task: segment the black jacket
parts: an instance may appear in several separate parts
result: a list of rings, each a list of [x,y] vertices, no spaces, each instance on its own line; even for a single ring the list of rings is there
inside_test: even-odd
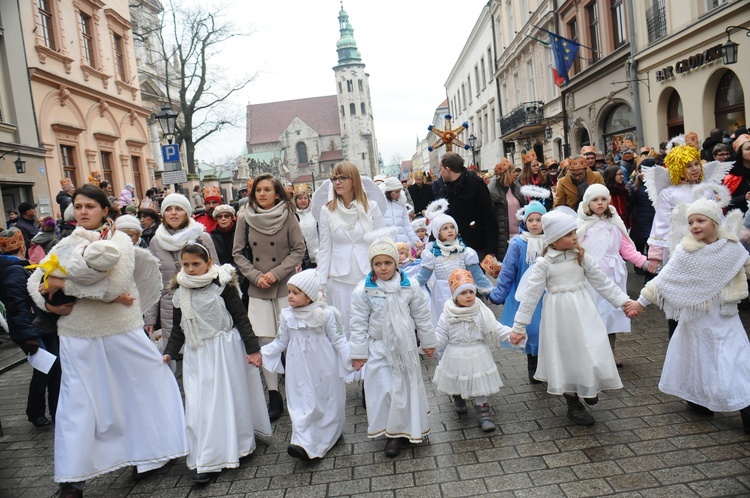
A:
[[[516,213],[508,213],[507,196],[507,189],[511,188],[514,196],[518,201],[521,207],[527,204],[526,198],[520,192],[520,187],[516,182],[511,183],[510,187],[504,187],[499,184],[497,176],[493,176],[489,183],[488,188],[492,204],[493,212],[497,223],[498,229],[497,247],[495,254],[499,262],[504,259],[509,243],[510,235],[510,227],[509,216],[516,216]]]
[[[426,209],[427,205],[435,199],[435,195],[430,185],[424,183],[420,186],[415,184],[408,187],[408,191],[411,196],[414,206],[415,214],[420,215]]]
[[[16,222],[15,227],[22,231],[26,249],[28,251],[30,246],[31,240],[38,232],[38,228],[33,220],[31,221],[27,220],[23,217],[19,217],[18,221]]]
[[[630,193],[630,205],[629,203],[631,225],[630,234],[631,238],[636,246],[640,246],[646,242],[650,235],[652,225],[655,214],[655,209],[652,202],[649,197],[645,185],[643,185],[637,190],[634,189],[634,185],[632,182],[626,185]]]
[[[479,255],[480,261],[486,254],[497,254],[498,229],[488,189],[483,180],[477,176],[469,174],[464,170],[456,181],[446,183],[440,190],[436,198],[444,198],[448,200],[449,206],[447,213],[455,219],[458,226],[459,233],[464,243],[475,250]]]
[[[217,226],[210,234],[212,241],[213,241],[220,264],[230,264],[234,265],[234,260],[232,256],[232,251],[236,224],[227,232],[222,232]]]
[[[56,197],[56,201],[60,206],[60,212],[61,218],[64,218],[65,212],[68,206],[72,203],[73,199],[72,195],[68,194],[65,190],[61,190]]]
[[[29,295],[27,288],[27,281],[31,273],[23,267],[30,263],[23,259],[6,255],[0,255],[0,299],[6,308],[10,337],[15,343],[22,344],[27,340],[40,339],[50,332],[34,326],[33,322],[39,311]]]
[[[701,159],[709,162],[714,161],[713,152],[714,147],[719,144],[724,142],[720,141],[722,140],[717,141],[709,137],[704,140],[703,145],[701,152]]]

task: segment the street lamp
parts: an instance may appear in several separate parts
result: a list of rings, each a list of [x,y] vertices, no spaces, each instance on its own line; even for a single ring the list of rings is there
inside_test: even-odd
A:
[[[178,113],[173,110],[168,106],[162,106],[161,111],[153,116],[159,123],[162,130],[162,134],[169,144],[172,144],[175,136],[176,124]]]
[[[552,138],[553,131],[549,123],[548,122],[544,130],[545,137],[548,141],[549,140]]]
[[[477,139],[473,134],[470,134],[470,135],[467,140],[471,148],[472,152],[472,159],[473,165],[477,166],[476,165],[475,147]]]
[[[21,157],[20,151],[16,150],[11,150],[13,151],[8,151],[0,155],[0,159],[4,160],[6,155],[13,153],[17,153],[18,157],[14,162],[16,169],[17,174],[25,174],[25,161]]]
[[[312,188],[313,192],[315,191],[316,187],[315,185],[314,168],[315,161],[313,159],[309,159],[308,164],[312,181]]]
[[[725,65],[729,65],[737,63],[738,48],[738,44],[732,41],[730,37],[731,31],[746,30],[746,37],[750,37],[750,29],[739,26],[730,26],[726,28],[727,40],[722,46],[722,57]]]

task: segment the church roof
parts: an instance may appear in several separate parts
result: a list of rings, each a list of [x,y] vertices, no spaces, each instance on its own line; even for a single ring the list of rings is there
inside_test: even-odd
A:
[[[335,161],[339,161],[343,160],[343,151],[339,150],[334,150],[332,151],[323,151],[320,156],[320,162]]]
[[[340,126],[337,99],[336,95],[326,96],[250,105],[247,108],[247,123],[248,131],[247,144],[252,145],[278,142],[282,133],[286,130],[296,116],[321,136],[340,135]]]

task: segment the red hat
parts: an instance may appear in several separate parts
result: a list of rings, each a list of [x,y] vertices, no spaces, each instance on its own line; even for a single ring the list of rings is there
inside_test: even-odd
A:
[[[223,201],[219,187],[206,187],[204,190],[204,202],[209,201],[213,201],[217,202],[222,203]]]

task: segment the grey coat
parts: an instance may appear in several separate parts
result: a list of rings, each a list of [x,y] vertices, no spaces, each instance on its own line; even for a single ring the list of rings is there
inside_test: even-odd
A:
[[[242,211],[238,214],[232,255],[238,270],[251,282],[247,293],[251,297],[261,299],[273,299],[285,296],[287,292],[287,282],[296,271],[297,266],[301,264],[305,251],[305,243],[303,234],[297,219],[291,212],[278,232],[273,235],[265,235],[248,226]],[[258,280],[265,272],[271,272],[275,277],[277,282],[266,289],[257,287]],[[251,254],[247,251],[246,247],[250,250]]]
[[[493,176],[488,185],[489,192],[494,214],[498,225],[498,235],[496,255],[501,262],[505,256],[508,247],[510,236],[510,227],[508,215],[515,217],[516,213],[508,213],[508,209],[506,195],[508,188],[511,188],[514,196],[518,200],[521,207],[527,204],[526,198],[521,194],[519,185],[514,182],[508,187],[501,186],[498,181],[498,176]]]

